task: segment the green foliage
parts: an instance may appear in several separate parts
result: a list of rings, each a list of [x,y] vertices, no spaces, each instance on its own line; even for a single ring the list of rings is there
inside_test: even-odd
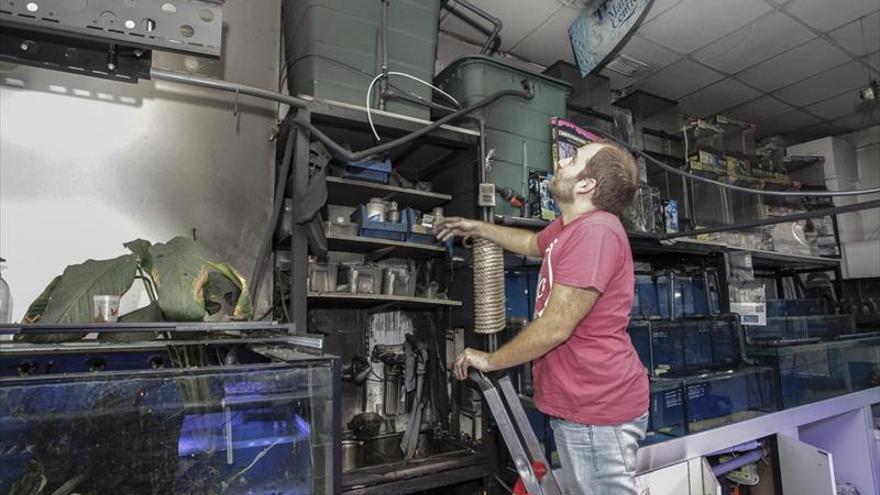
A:
[[[251,318],[253,313],[247,282],[242,275],[227,263],[210,261],[196,242],[184,237],[176,237],[166,243],[153,245],[144,239],[137,239],[123,244],[132,253],[108,260],[89,260],[81,264],[68,266],[62,275],[55,277],[38,298],[29,307],[23,321],[27,323],[66,324],[88,323],[92,321],[93,295],[124,295],[137,279],[142,279],[152,304],[119,317],[119,322],[201,321],[209,314],[240,320]],[[29,341],[56,342],[64,339],[61,335],[28,336]],[[107,339],[116,340],[108,334]],[[123,339],[132,338],[119,335]]]

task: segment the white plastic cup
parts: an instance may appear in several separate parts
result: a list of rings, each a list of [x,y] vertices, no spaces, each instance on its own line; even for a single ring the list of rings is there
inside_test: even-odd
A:
[[[108,323],[117,322],[120,300],[120,296],[110,295],[95,295],[93,298],[93,321],[96,323]]]

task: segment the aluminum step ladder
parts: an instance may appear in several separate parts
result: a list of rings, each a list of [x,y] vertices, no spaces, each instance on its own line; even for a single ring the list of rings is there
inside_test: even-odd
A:
[[[562,495],[562,491],[558,482],[531,426],[521,402],[513,386],[509,376],[504,376],[495,383],[480,371],[471,371],[468,377],[479,386],[512,458],[522,483],[529,495]],[[542,464],[544,473],[542,477],[536,474],[536,467],[539,471]]]

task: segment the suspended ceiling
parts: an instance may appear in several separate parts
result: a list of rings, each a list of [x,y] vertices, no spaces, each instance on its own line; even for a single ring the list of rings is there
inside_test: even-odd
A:
[[[641,25],[618,53],[647,65],[629,78],[604,67],[599,73],[611,79],[612,89],[638,89],[679,101],[678,112],[699,117],[721,113],[758,124],[758,137],[784,133],[801,140],[848,132],[880,123],[880,104],[869,105],[859,99],[858,92],[872,78],[880,78],[880,0],[654,0]],[[559,60],[574,62],[567,30],[587,3],[582,0],[470,0],[504,21],[501,49],[545,67]],[[454,16],[445,14],[441,21],[441,30],[466,38],[479,39],[478,32]]]

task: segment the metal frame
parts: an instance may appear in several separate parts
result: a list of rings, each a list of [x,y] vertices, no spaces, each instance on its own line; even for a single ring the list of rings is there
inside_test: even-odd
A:
[[[216,57],[220,56],[222,36],[222,17],[224,0],[178,0],[173,3],[156,1],[128,2],[123,3],[116,0],[71,1],[67,0],[42,0],[22,1],[0,0],[0,24],[72,37],[102,40],[110,44],[120,44],[147,49],[158,49]]]

